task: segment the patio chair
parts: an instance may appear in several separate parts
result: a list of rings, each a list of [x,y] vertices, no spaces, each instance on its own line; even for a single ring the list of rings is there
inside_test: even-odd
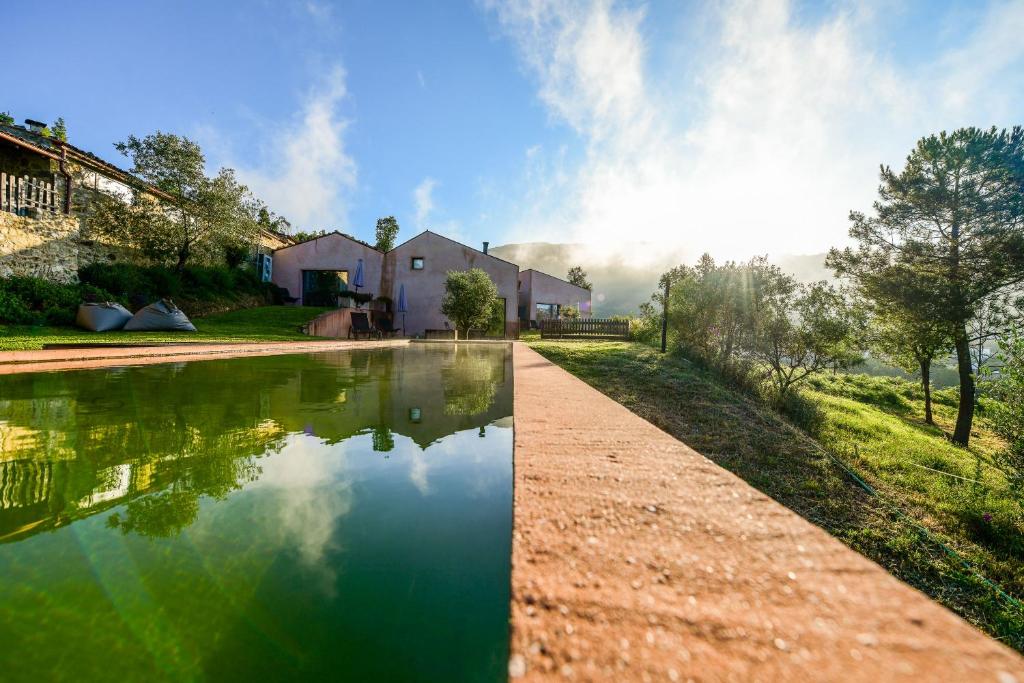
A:
[[[398,333],[399,329],[394,327],[392,319],[388,317],[382,317],[377,320],[377,329],[381,336],[393,336]]]
[[[365,335],[368,340],[372,336],[380,337],[380,331],[371,326],[366,312],[353,312],[351,315],[351,324],[348,333],[348,338],[352,338],[359,339],[360,335]]]

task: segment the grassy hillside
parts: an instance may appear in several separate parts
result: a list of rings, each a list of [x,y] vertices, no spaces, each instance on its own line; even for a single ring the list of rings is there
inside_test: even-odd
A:
[[[313,307],[264,306],[199,317],[192,320],[198,332],[114,332],[98,333],[70,327],[0,325],[0,351],[41,349],[44,344],[89,343],[206,342],[310,340],[298,330],[303,324],[329,309]]]
[[[1020,650],[1024,650],[1024,610],[1012,599],[1006,599],[944,548],[954,551],[980,573],[1013,596],[1024,596],[1024,510],[1020,492],[1011,490],[1001,472],[992,465],[991,453],[1000,445],[980,419],[971,450],[956,448],[943,437],[941,429],[923,424],[921,399],[913,383],[894,378],[837,375],[818,378],[804,390],[803,430],[775,412],[680,358],[662,355],[643,345],[618,342],[558,342],[530,340],[533,348],[617,401],[678,438],[940,602],[989,633]],[[937,417],[940,427],[950,428],[956,410],[953,396],[948,390],[938,393]],[[837,456],[881,495],[876,498],[861,487],[830,455]]]

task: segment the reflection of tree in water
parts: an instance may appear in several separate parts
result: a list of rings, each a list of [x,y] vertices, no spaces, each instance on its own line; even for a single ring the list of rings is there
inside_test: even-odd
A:
[[[455,346],[451,359],[444,364],[441,371],[445,402],[444,413],[448,415],[474,415],[486,412],[493,402],[498,388],[503,379],[503,365],[494,362],[493,350],[486,346],[466,344],[460,344]]]
[[[133,500],[126,505],[123,518],[120,513],[113,513],[107,520],[108,527],[118,528],[125,534],[132,532],[151,537],[169,537],[175,535],[192,524],[198,515],[199,507],[199,493],[189,490],[179,491],[176,486],[170,490],[157,493]]]
[[[286,431],[268,415],[267,392],[293,380],[298,371],[325,367],[304,357],[296,361],[271,362],[261,359],[243,364],[220,361],[179,365],[158,365],[128,370],[13,375],[0,386],[0,539],[15,540],[121,505],[127,505],[109,524],[126,532],[163,536],[172,534],[194,522],[201,496],[222,498],[260,477],[256,457],[280,449]]]
[[[232,491],[241,489],[245,484],[256,481],[262,472],[252,456],[240,457],[234,447],[221,448],[197,458],[175,462],[168,473],[172,483],[168,489],[128,501],[123,514],[115,513],[107,520],[108,526],[119,529],[126,534],[130,532],[153,537],[169,537],[175,535],[192,524],[198,516],[200,497],[205,495],[221,501]]]
[[[393,434],[390,429],[386,426],[381,425],[373,429],[372,436],[372,443],[373,451],[378,452],[389,452],[393,450],[395,445]]]

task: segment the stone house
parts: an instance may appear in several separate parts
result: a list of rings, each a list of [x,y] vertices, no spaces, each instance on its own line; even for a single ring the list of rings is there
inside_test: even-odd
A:
[[[98,261],[134,260],[134,256],[127,250],[97,241],[90,235],[87,218],[89,204],[100,192],[129,199],[135,191],[144,192],[159,200],[162,194],[131,174],[78,147],[50,135],[42,122],[27,120],[24,126],[0,123],[0,277],[19,275],[42,277],[58,281],[74,281],[81,266]],[[266,253],[289,244],[290,237],[262,230],[256,250]]]

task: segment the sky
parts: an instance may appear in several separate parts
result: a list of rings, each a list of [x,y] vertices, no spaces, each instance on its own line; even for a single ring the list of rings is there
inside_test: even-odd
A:
[[[211,172],[229,165],[272,209],[288,218],[295,229],[337,229],[371,241],[377,216],[396,215],[401,226],[400,241],[428,228],[469,244],[537,241],[582,243],[590,260],[694,258],[705,249],[720,258],[817,253],[846,242],[849,210],[870,210],[880,163],[898,167],[920,137],[963,126],[1004,127],[1024,123],[1024,0],[945,2],[940,0],[643,2],[548,0],[472,1],[297,0],[92,2],[23,3],[3,17],[8,74],[20,74],[0,95],[0,111],[44,121],[65,117],[71,142],[121,166],[130,164],[112,148],[115,141],[160,130],[187,136],[201,143]]]

